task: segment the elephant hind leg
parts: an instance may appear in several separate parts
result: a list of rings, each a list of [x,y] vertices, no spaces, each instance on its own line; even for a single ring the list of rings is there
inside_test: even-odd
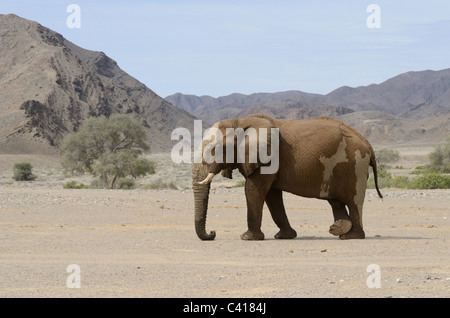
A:
[[[328,201],[332,208],[333,212],[334,219],[335,223],[330,226],[329,233],[333,235],[338,236],[345,234],[350,231],[352,227],[352,223],[347,212],[347,210],[344,203],[343,203],[338,200],[333,199]]]
[[[339,238],[343,240],[350,239],[364,239],[365,237],[365,232],[363,231],[362,220],[362,205],[363,204],[359,205],[353,203],[348,205],[350,218],[352,225],[351,230],[347,233],[340,235]]]
[[[291,227],[288,220],[283,202],[282,195],[282,191],[280,190],[271,188],[268,192],[265,200],[270,212],[273,219],[276,224],[280,229],[280,230],[275,236],[276,239],[291,239],[296,237],[297,235],[296,231]]]

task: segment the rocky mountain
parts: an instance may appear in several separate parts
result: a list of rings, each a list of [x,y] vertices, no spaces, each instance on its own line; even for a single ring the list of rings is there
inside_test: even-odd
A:
[[[172,146],[170,139],[172,130],[177,127],[192,127],[194,116],[174,106],[156,94],[150,89],[120,69],[116,62],[103,53],[86,50],[70,42],[59,34],[37,23],[11,14],[0,16],[0,153],[41,153],[56,152],[59,141],[68,133],[76,130],[85,118],[92,116],[109,115],[115,113],[124,113],[142,121],[148,132],[153,152],[170,150]]]
[[[257,112],[264,113],[275,118],[296,119],[304,119],[323,116],[337,118],[351,125],[376,144],[395,143],[417,143],[440,142],[450,135],[450,68],[439,71],[408,72],[392,78],[380,84],[375,84],[353,88],[347,86],[341,87],[325,95],[307,93],[299,91],[292,91],[269,94],[257,94],[247,95],[237,94],[216,98],[205,96],[199,97],[191,95],[175,94],[165,98],[178,107],[189,111],[196,116],[210,123],[226,118],[238,117]]]
[[[429,111],[428,106],[434,105],[439,107],[440,109],[435,108],[433,115],[450,111],[450,69],[436,71],[430,71],[408,72],[394,77],[378,85],[375,84],[353,88],[349,87],[342,87],[335,90],[323,97],[323,102],[333,105],[345,106],[357,110],[379,110],[390,114],[408,116],[408,111],[417,111],[420,106],[429,105],[426,107],[422,107],[422,110]]]
[[[237,93],[226,96],[215,98],[208,96],[204,96],[186,95],[179,93],[164,98],[174,105],[191,113],[209,123],[213,123],[226,118],[236,117],[243,112],[252,107],[268,108],[285,106],[297,103],[300,101],[311,101],[320,98],[322,95],[306,93],[299,91],[289,91],[277,93],[258,93],[247,95]]]

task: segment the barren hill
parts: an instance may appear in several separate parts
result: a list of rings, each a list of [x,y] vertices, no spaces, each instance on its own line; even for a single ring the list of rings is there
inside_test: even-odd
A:
[[[179,108],[184,109],[205,120],[212,117],[222,119],[235,116],[244,110],[255,106],[265,108],[284,107],[289,113],[293,107],[311,109],[317,106],[338,106],[348,108],[357,111],[363,110],[368,111],[380,111],[406,118],[420,119],[450,112],[450,68],[439,71],[432,71],[408,72],[391,78],[380,84],[375,84],[353,88],[346,86],[341,87],[325,95],[307,93],[299,91],[292,91],[273,93],[260,93],[248,95],[236,94],[215,98],[208,96],[183,95],[178,93],[165,98]]]
[[[222,119],[238,116],[244,111],[252,107],[268,108],[280,106],[285,106],[300,101],[308,101],[319,98],[321,95],[306,93],[299,91],[289,91],[277,93],[258,93],[247,95],[237,93],[226,96],[216,98],[209,96],[204,96],[186,95],[179,93],[164,98],[174,105],[191,113],[205,121],[211,124]]]
[[[438,71],[433,71],[429,70],[416,72],[408,72],[394,77],[378,85],[375,84],[353,88],[349,87],[341,87],[324,96],[324,102],[334,105],[344,106],[349,107],[355,110],[380,110],[390,114],[408,116],[408,111],[417,111],[418,107],[424,105],[432,105],[440,107],[431,115],[438,115],[443,112],[450,112],[450,68]],[[423,107],[423,111],[427,111],[427,107]]]
[[[113,113],[126,113],[143,122],[148,132],[153,151],[164,151],[171,148],[170,139],[171,132],[176,126],[192,127],[194,117],[187,112],[175,107],[160,97],[147,87],[120,69],[115,61],[106,56],[103,52],[96,52],[83,49],[68,41],[59,34],[37,23],[10,14],[0,16],[0,153],[45,153],[57,151],[57,146],[64,135],[77,129],[83,120],[89,116],[109,115]]]

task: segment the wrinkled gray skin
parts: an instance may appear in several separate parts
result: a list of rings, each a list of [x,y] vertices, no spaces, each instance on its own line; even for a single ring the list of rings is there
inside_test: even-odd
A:
[[[207,171],[207,167],[198,163],[194,164],[193,171],[193,182],[194,180],[193,188],[195,204],[195,229],[198,237],[202,240],[214,240],[216,233],[213,231],[208,234],[205,229],[210,188],[210,183],[205,185],[201,185],[195,184],[205,179],[208,173]]]
[[[240,236],[244,240],[263,240],[265,235],[261,232],[262,209],[265,202],[274,221],[281,230],[274,237],[280,239],[291,239],[297,236],[296,231],[290,226],[283,203],[282,190],[301,196],[327,200],[332,208],[335,223],[330,226],[330,233],[344,239],[361,239],[365,237],[362,224],[362,212],[369,166],[373,168],[376,188],[380,197],[382,196],[378,188],[376,161],[373,149],[367,140],[351,128],[339,121],[328,118],[320,118],[308,120],[276,120],[260,113],[242,118],[223,120],[213,126],[223,131],[223,145],[237,140],[226,140],[225,128],[278,128],[280,136],[279,141],[279,170],[272,174],[260,174],[262,163],[246,163],[193,163],[193,189],[195,204],[195,227],[198,237],[202,240],[212,240],[217,236],[214,231],[207,233],[206,223],[210,184],[213,176],[221,172],[224,177],[231,178],[232,170],[237,169],[246,178],[245,193],[247,204],[247,214],[248,230]],[[203,139],[202,150],[212,141]],[[269,137],[267,148],[271,149]],[[226,154],[224,149],[224,159]]]

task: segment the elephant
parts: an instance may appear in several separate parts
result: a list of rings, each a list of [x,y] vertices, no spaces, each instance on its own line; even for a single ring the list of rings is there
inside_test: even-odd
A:
[[[373,170],[376,189],[379,197],[383,197],[378,186],[377,166],[375,154],[370,142],[352,128],[340,121],[325,117],[301,120],[274,119],[264,114],[253,114],[243,118],[233,118],[220,121],[213,125],[216,134],[205,135],[197,153],[201,158],[193,163],[192,175],[195,210],[195,227],[197,236],[202,240],[214,240],[216,236],[215,230],[207,234],[206,223],[210,187],[213,177],[220,172],[224,177],[232,178],[232,171],[237,168],[245,179],[245,194],[247,206],[247,220],[248,230],[241,235],[242,240],[264,240],[265,236],[261,229],[263,206],[265,202],[275,223],[279,228],[279,232],[275,235],[275,239],[293,239],[298,235],[291,226],[287,217],[282,195],[283,191],[304,197],[321,199],[329,201],[335,221],[330,227],[329,233],[343,239],[365,239],[362,221],[362,213],[370,165]],[[261,173],[270,164],[259,159],[250,161],[251,149],[249,144],[250,136],[241,136],[251,128],[257,131],[257,144],[271,150],[272,156],[277,150],[278,158],[278,169],[270,173]],[[204,158],[208,150],[211,155],[223,156],[224,160],[209,161]],[[241,160],[237,160],[237,150],[244,145],[246,150]],[[269,131],[278,131],[276,147],[272,136]],[[226,157],[229,150],[233,150],[233,156]],[[229,131],[235,132],[232,136]]]

